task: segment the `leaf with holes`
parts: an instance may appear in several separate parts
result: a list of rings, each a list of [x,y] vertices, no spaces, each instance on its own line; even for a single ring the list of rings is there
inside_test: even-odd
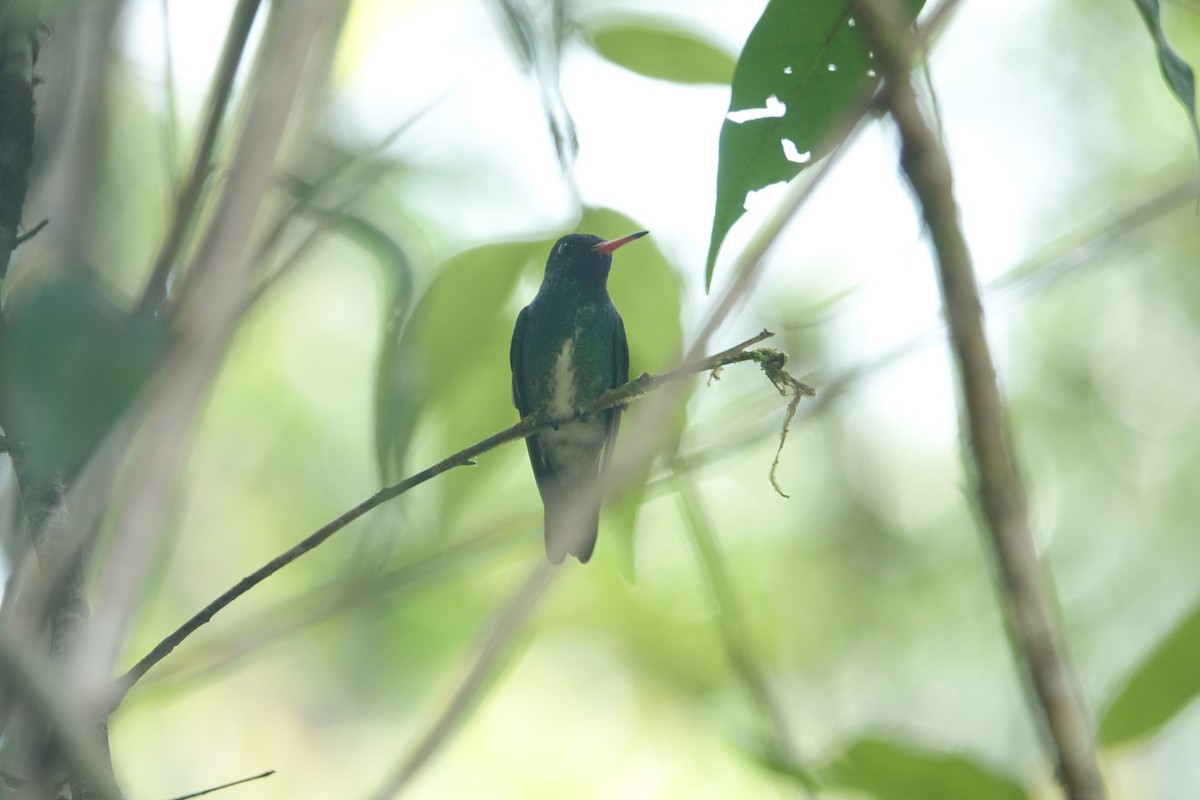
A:
[[[878,80],[864,36],[850,13],[848,0],[771,0],[747,40],[734,72],[729,110],[720,133],[717,196],[706,268],[706,285],[710,285],[717,255],[728,232],[744,212],[747,194],[776,183],[790,181],[805,167],[825,154],[829,135],[853,104],[876,87]],[[904,0],[914,19],[924,0]]]

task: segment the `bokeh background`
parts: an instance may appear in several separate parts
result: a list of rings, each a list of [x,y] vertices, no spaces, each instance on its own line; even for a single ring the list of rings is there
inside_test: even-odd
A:
[[[785,727],[801,765],[824,766],[849,751],[884,762],[905,747],[937,755],[923,792],[828,788],[820,796],[959,797],[951,772],[981,770],[1036,797],[1055,796],[1010,652],[960,450],[954,387],[928,248],[897,168],[893,130],[870,123],[775,247],[759,283],[712,339],[716,351],[768,328],[819,399],[803,404],[779,459],[780,498],[768,479],[786,403],[752,365],[727,368],[718,382],[697,379],[664,453],[638,486],[613,501],[593,563],[566,565],[512,641],[470,712],[406,792],[414,798],[796,797],[800,784],[775,757]],[[704,292],[704,263],[715,192],[716,148],[735,58],[763,3],[571,1],[557,59],[555,7],[532,1],[524,29],[507,2],[353,0],[290,134],[274,200],[282,209],[305,185],[321,184],[320,213],[297,214],[284,237],[299,255],[245,318],[204,409],[152,579],[121,662],[126,665],[239,578],[382,486],[513,422],[506,355],[512,321],[536,289],[550,241],[573,229],[611,237],[646,227],[653,236],[618,253],[610,287],[627,323],[634,371],[669,369],[730,277],[729,265],[779,192],[759,192],[722,250],[711,295]],[[1129,0],[963,3],[932,47],[922,92],[950,148],[964,225],[976,259],[1040,546],[1057,585],[1059,609],[1089,708],[1100,718],[1141,663],[1200,599],[1200,237],[1197,146],[1182,108],[1161,80],[1151,39]],[[233,604],[142,681],[111,721],[117,776],[131,797],[171,797],[272,768],[275,776],[228,792],[227,797],[361,797],[378,787],[438,715],[472,663],[479,635],[541,554],[540,507],[522,446],[511,443],[373,513]],[[25,219],[53,221],[14,261],[11,293],[39,282],[62,252],[96,270],[118,297],[135,298],[162,239],[174,186],[188,158],[233,3],[135,0],[64,6],[39,61],[39,154]],[[1200,787],[1200,714],[1180,700],[1164,726],[1101,750],[1113,797],[1185,799]],[[1181,0],[1163,7],[1170,41],[1191,64],[1200,63],[1200,6]],[[1165,681],[1184,697],[1200,668],[1200,638]],[[578,152],[554,140],[574,128]]]

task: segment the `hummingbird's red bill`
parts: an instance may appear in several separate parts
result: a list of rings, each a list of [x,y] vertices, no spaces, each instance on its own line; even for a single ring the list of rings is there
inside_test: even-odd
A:
[[[606,241],[594,245],[592,249],[596,252],[609,254],[628,243],[645,236],[648,235],[649,231],[641,231],[618,238]]]

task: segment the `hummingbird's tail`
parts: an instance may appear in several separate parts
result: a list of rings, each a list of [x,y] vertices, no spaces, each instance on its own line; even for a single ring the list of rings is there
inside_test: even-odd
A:
[[[568,554],[573,555],[583,564],[591,558],[597,539],[601,504],[596,500],[587,508],[586,491],[563,492],[548,492],[543,496],[545,511],[545,546],[548,559],[552,565],[560,565]]]

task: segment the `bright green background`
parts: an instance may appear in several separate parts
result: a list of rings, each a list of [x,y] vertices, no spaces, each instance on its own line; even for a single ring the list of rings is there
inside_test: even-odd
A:
[[[791,500],[779,499],[766,480],[784,404],[752,366],[727,368],[719,382],[696,384],[672,469],[660,460],[644,489],[614,503],[593,564],[565,566],[468,720],[411,789],[411,797],[794,797],[800,776],[825,782],[822,797],[938,798],[1054,796],[1012,663],[949,412],[935,431],[904,416],[917,408],[949,409],[949,385],[886,382],[910,361],[866,358],[860,338],[907,348],[909,331],[843,325],[871,281],[929,284],[914,226],[892,262],[864,273],[849,253],[881,223],[854,211],[895,186],[894,167],[864,177],[855,155],[830,177],[843,222],[833,227],[796,222],[796,233],[713,350],[769,327],[820,398],[794,422],[779,474]],[[1198,171],[1190,129],[1159,75],[1153,44],[1130,1],[1108,0],[1009,9],[969,2],[935,49],[933,77],[971,74],[978,90],[971,115],[940,95],[970,234],[1011,220],[977,203],[980,172],[1060,153],[1040,184],[1006,197],[1020,222],[987,299],[1039,542],[1058,583],[1061,619],[1103,741],[1102,762],[1115,798],[1188,798],[1200,781],[1200,717],[1190,704],[1200,673],[1200,492],[1200,226],[1190,199],[1141,228],[1104,240],[1114,216]],[[574,227],[613,237],[645,225],[630,205],[589,197],[586,212],[563,199],[556,174],[531,188],[494,178],[509,167],[481,109],[476,148],[444,175],[403,138],[376,165],[382,177],[351,210],[374,227],[334,231],[254,310],[237,336],[197,432],[173,529],[122,664],[129,663],[237,579],[378,488],[380,461],[390,475],[407,474],[515,420],[508,391],[507,338],[517,311],[535,292],[550,241]],[[522,447],[513,443],[382,508],[236,602],[145,678],[111,722],[117,775],[133,797],[169,797],[270,768],[279,774],[227,797],[361,797],[376,786],[442,707],[465,671],[479,633],[541,552],[539,506]],[[84,237],[90,260],[120,292],[136,289],[162,230],[165,189],[160,87],[134,65],[115,63],[101,202]],[[689,217],[686,237],[656,236],[618,253],[611,288],[629,329],[633,372],[667,368],[708,306],[700,286],[711,216]],[[623,64],[673,98],[726,79],[738,44],[722,41],[718,3],[629,17],[581,2],[581,40]],[[743,656],[763,673],[804,765],[784,765],[722,641],[717,607],[684,513],[709,519],[739,602]],[[356,3],[335,62],[334,97],[345,101],[391,25],[421,26],[423,4]],[[319,147],[298,137],[286,165],[302,177],[362,139],[331,104]],[[503,216],[526,204],[557,209],[502,237],[456,206],[454,197],[479,193]],[[462,55],[478,75],[507,58],[500,15],[460,35],[492,43]],[[1166,9],[1167,35],[1190,64],[1200,55],[1200,15],[1184,4]],[[971,124],[1012,125],[1011,147],[984,153],[961,146]],[[510,107],[552,150],[537,108],[514,96]],[[694,166],[700,192],[714,192],[716,160]],[[943,359],[934,335],[916,341],[921,359]],[[972,43],[982,29],[992,37],[981,62]],[[705,134],[715,160],[719,117]],[[418,124],[441,125],[435,104]],[[605,144],[581,141],[581,159]],[[417,75],[394,80],[400,95]]]

